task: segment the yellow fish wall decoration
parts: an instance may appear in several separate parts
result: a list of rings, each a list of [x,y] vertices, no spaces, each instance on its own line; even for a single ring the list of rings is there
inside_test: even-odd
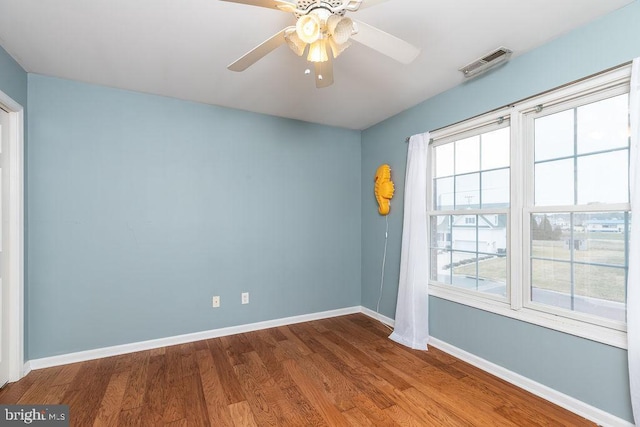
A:
[[[394,184],[391,180],[391,170],[389,164],[383,164],[376,169],[374,191],[377,202],[379,206],[378,212],[382,215],[388,215],[390,210],[390,201],[394,194]]]

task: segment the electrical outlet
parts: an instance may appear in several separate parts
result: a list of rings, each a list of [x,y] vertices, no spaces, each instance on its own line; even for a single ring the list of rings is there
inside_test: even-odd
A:
[[[241,300],[242,304],[248,304],[249,302],[249,293],[247,292],[243,292],[241,295]]]
[[[212,306],[213,308],[217,308],[220,307],[220,296],[213,296],[212,301]]]

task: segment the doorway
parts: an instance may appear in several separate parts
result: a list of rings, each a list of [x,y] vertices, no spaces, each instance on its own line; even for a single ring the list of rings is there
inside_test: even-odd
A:
[[[24,279],[24,232],[23,205],[24,201],[23,180],[23,108],[0,90],[0,386],[19,379],[24,375],[24,342],[23,333],[24,299],[23,295]]]
[[[9,339],[10,333],[9,329],[10,321],[9,313],[10,309],[9,304],[10,300],[9,287],[4,279],[4,275],[8,270],[6,263],[8,257],[6,237],[7,228],[5,222],[7,215],[6,207],[7,207],[6,199],[8,194],[8,189],[6,189],[8,167],[5,154],[8,152],[8,144],[10,135],[9,130],[9,112],[0,107],[0,387],[4,386],[9,380],[9,353],[10,343]]]

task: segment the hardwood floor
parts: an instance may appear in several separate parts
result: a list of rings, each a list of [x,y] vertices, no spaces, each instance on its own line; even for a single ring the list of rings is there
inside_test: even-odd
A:
[[[34,371],[20,381],[9,385],[0,392],[0,404],[69,404],[72,426],[109,425],[134,426],[324,426],[594,426],[590,422],[433,348],[427,352],[413,351],[388,340],[389,331],[381,324],[363,315],[358,314],[293,325]]]

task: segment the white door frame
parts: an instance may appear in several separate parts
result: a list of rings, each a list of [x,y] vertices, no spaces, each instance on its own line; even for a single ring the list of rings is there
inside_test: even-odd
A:
[[[9,270],[5,275],[8,282],[10,299],[9,326],[9,382],[17,381],[25,375],[24,350],[24,110],[22,106],[0,90],[0,105],[9,112],[9,131],[10,135],[8,148],[9,162],[9,258]]]

